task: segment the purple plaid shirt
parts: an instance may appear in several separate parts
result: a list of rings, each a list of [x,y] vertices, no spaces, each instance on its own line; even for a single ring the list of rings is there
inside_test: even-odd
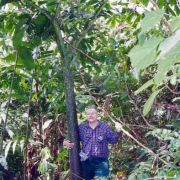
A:
[[[122,136],[122,132],[113,132],[111,128],[106,122],[100,121],[99,121],[98,125],[93,129],[87,124],[89,123],[84,123],[79,125],[79,132],[80,140],[82,143],[82,151],[88,155],[90,158],[90,156],[103,157],[108,157],[109,155],[108,143],[113,144],[117,143],[119,138]]]

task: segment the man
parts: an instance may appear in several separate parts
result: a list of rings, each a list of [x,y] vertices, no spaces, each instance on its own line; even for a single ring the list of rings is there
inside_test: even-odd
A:
[[[97,107],[93,105],[86,107],[86,113],[88,121],[88,122],[80,124],[79,129],[79,134],[80,140],[82,144],[82,149],[80,153],[82,167],[83,175],[85,180],[90,180],[94,178],[94,177],[99,178],[103,177],[104,180],[109,178],[109,166],[108,159],[109,153],[108,144],[114,144],[118,142],[118,140],[122,135],[121,129],[121,125],[119,123],[115,124],[115,125],[117,132],[113,132],[111,128],[106,122],[98,120],[98,114]],[[69,141],[70,140],[65,140],[63,144],[69,149],[73,148],[74,144]]]

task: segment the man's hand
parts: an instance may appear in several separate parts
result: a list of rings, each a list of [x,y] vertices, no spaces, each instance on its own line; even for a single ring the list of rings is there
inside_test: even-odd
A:
[[[68,140],[64,140],[63,143],[64,147],[65,145],[67,149],[72,149],[74,145],[74,143],[72,143]]]
[[[120,132],[122,130],[122,126],[119,122],[115,122],[115,127],[117,132]]]

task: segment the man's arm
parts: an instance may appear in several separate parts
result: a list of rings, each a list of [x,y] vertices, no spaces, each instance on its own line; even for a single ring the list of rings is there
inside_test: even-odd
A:
[[[66,139],[63,141],[63,145],[68,149],[72,149],[74,145],[74,143],[73,143],[67,139]],[[80,140],[81,142],[83,138],[83,125],[82,124],[78,127],[78,131]]]
[[[112,144],[116,144],[118,141],[121,136],[122,138],[122,132],[119,128],[118,129],[115,125],[117,132],[113,132],[112,128],[108,125],[106,132],[106,136],[108,141],[108,143]]]

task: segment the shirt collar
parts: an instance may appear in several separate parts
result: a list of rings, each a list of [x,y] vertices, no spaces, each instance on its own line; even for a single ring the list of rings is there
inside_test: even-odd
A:
[[[101,126],[102,122],[99,120],[98,119],[98,123],[96,127],[95,126],[95,130],[96,128]],[[88,123],[87,121],[85,125],[87,128],[91,128]]]

